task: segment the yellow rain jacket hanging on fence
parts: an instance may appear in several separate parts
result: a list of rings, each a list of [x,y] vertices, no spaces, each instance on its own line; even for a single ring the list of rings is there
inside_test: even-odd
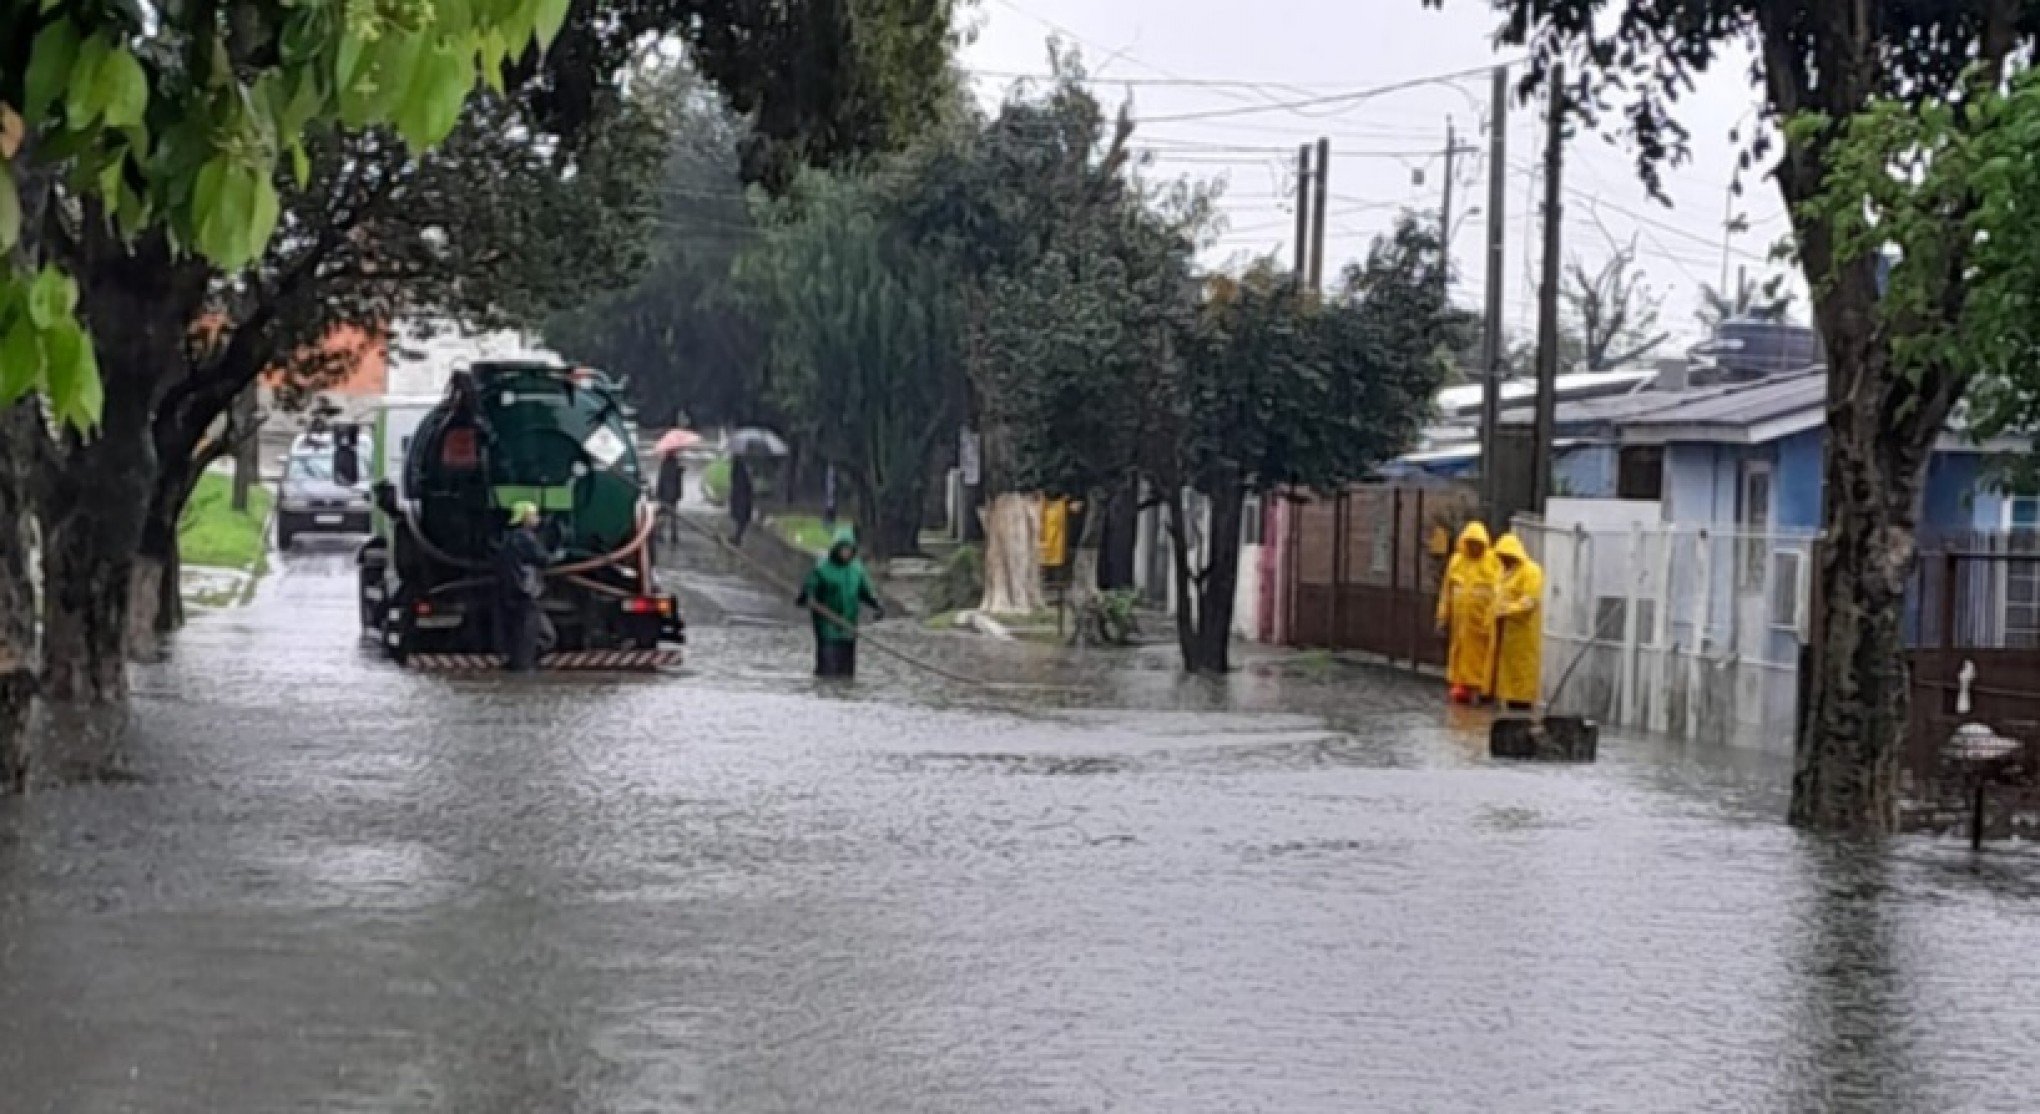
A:
[[[1500,627],[1497,676],[1497,699],[1507,704],[1532,705],[1539,699],[1542,655],[1542,603],[1545,576],[1540,566],[1529,558],[1519,539],[1513,533],[1504,535],[1495,547],[1495,555],[1503,567],[1497,612]]]
[[[1486,696],[1490,691],[1494,661],[1495,612],[1501,572],[1484,525],[1476,521],[1465,526],[1445,573],[1437,613],[1437,623],[1449,631],[1447,682],[1456,690],[1466,690],[1469,695]]]

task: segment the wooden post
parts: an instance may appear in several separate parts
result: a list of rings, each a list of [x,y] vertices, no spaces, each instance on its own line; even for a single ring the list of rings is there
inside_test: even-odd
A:
[[[1402,488],[1398,486],[1391,489],[1390,597],[1393,608],[1391,612],[1398,624],[1403,628],[1403,645],[1408,650],[1413,644],[1408,632],[1414,625],[1410,603],[1401,589],[1401,532]]]
[[[1958,593],[1957,584],[1959,557],[1951,550],[1943,555],[1943,580],[1941,596],[1942,628],[1940,644],[1944,649],[1953,650],[1959,648],[1956,630],[1956,620]]]
[[[1330,646],[1343,650],[1341,618],[1346,569],[1344,557],[1346,538],[1346,524],[1348,500],[1348,491],[1342,488],[1335,497],[1333,512],[1332,563],[1332,588],[1329,609]]]

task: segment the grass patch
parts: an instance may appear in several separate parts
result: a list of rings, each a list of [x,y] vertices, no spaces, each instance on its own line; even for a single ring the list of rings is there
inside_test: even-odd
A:
[[[723,503],[727,501],[731,481],[732,461],[727,457],[719,457],[705,466],[701,478],[701,486],[706,497],[715,503]]]
[[[201,476],[179,523],[180,560],[190,566],[228,568],[259,572],[266,548],[264,531],[270,516],[272,492],[258,484],[249,490],[249,508],[243,513],[232,509],[232,475],[208,472]]]
[[[775,516],[771,525],[780,536],[799,549],[818,556],[826,552],[837,530],[852,525],[845,520],[839,519],[836,528],[825,526],[819,516],[793,515]]]

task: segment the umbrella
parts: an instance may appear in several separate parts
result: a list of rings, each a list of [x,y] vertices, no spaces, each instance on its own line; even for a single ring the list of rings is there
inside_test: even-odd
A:
[[[762,428],[748,427],[737,430],[730,435],[725,445],[726,452],[731,456],[752,457],[786,457],[789,453],[788,445],[777,434]]]
[[[663,457],[686,451],[702,444],[704,440],[700,435],[690,430],[677,428],[669,431],[660,438],[654,449],[654,455]]]

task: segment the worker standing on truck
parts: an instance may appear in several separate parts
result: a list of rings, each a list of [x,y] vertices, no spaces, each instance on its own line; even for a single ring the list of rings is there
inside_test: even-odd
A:
[[[505,655],[510,672],[532,672],[554,639],[550,624],[540,604],[544,594],[545,573],[553,558],[539,531],[540,515],[536,504],[523,500],[513,505],[509,526],[497,555],[498,604],[497,621],[499,648]]]
[[[854,678],[860,607],[869,605],[875,619],[883,619],[883,609],[862,562],[858,558],[854,534],[848,527],[838,530],[827,553],[817,563],[804,582],[795,604],[811,611],[816,647],[816,676]]]

